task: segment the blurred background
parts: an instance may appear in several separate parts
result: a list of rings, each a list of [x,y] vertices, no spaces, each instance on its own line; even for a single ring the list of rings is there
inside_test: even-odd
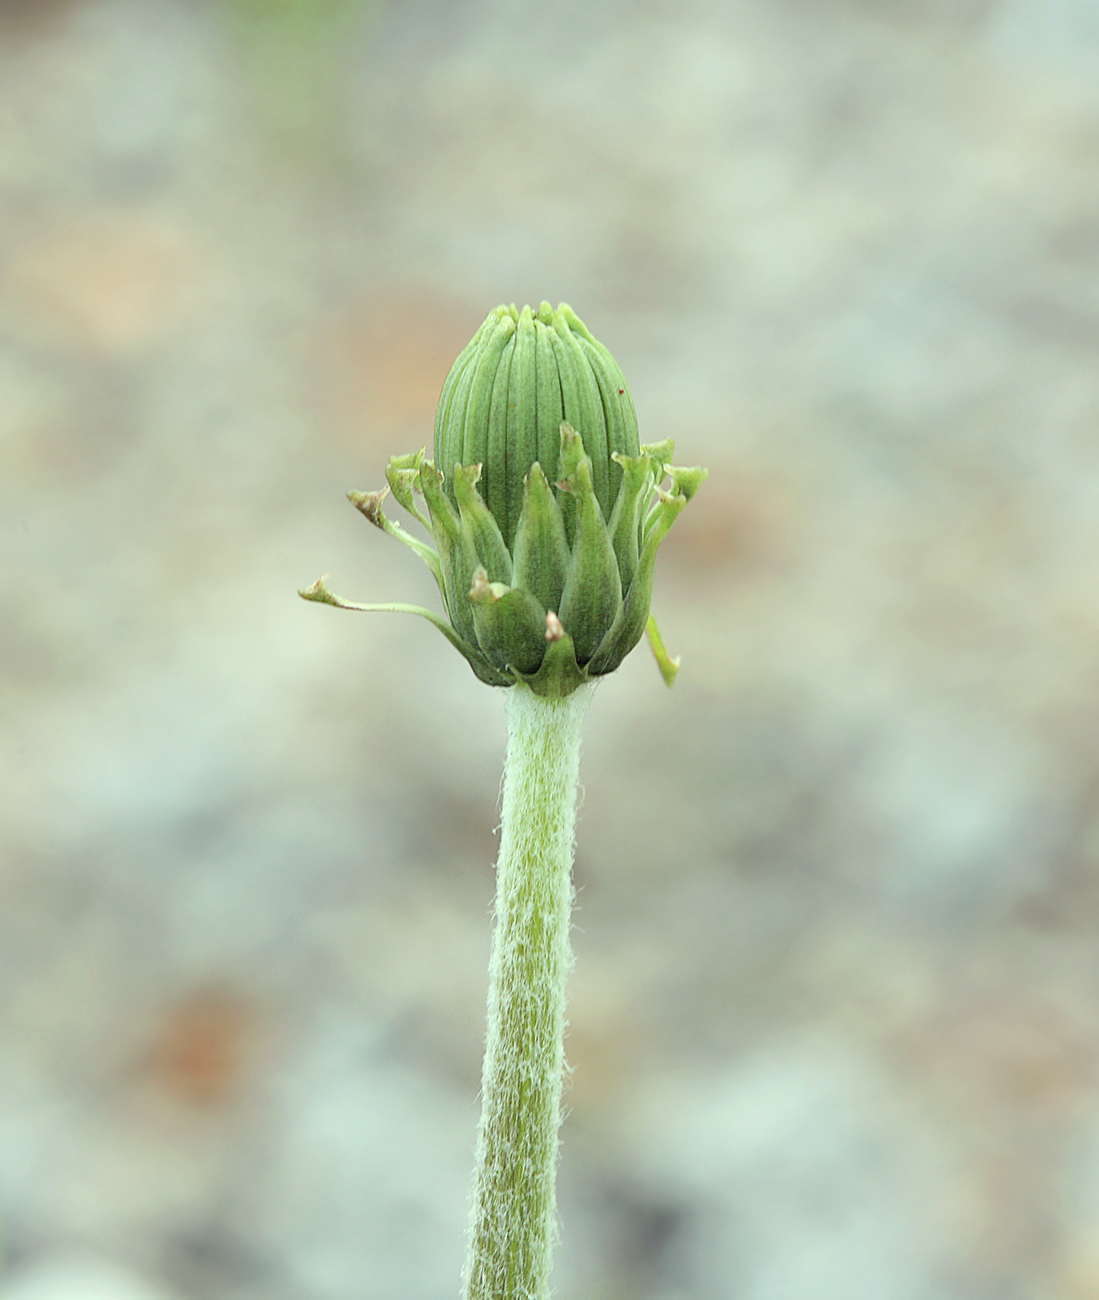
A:
[[[324,572],[349,599],[437,602],[426,570],[350,508],[344,491],[379,487],[388,456],[429,443],[435,400],[451,360],[497,302],[568,301],[623,365],[648,439],[674,436],[681,464],[708,463],[713,474],[662,550],[654,607],[684,671],[668,693],[644,647],[598,689],[586,732],[557,1291],[566,1300],[1096,1300],[1099,1290],[1099,3],[1083,0],[0,0],[0,1217],[9,1300],[440,1300],[457,1294],[476,1119],[504,704],[424,622],[306,606],[293,593]]]

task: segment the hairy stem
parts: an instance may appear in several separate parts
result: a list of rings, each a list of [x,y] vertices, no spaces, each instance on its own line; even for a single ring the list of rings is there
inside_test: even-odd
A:
[[[490,967],[487,1040],[483,1074],[483,1102],[464,1292],[465,1300],[546,1300],[556,1226],[555,1182],[564,1058],[565,986],[572,959],[569,932],[573,888],[571,879],[581,727],[591,693],[586,685],[562,699],[540,697],[521,684],[508,690],[508,740],[504,779],[501,838],[497,868],[496,923]]]

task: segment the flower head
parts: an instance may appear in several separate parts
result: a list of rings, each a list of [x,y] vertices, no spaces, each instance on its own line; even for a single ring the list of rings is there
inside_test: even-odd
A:
[[[402,609],[428,616],[464,655],[482,681],[503,687],[522,682],[541,695],[565,696],[586,680],[613,671],[646,631],[669,684],[678,666],[664,651],[649,611],[656,550],[672,524],[708,471],[672,467],[672,441],[640,446],[632,397],[617,365],[568,306],[504,307],[495,308],[455,362],[442,389],[435,424],[434,461],[420,451],[390,460],[386,490],[348,495],[369,520],[415,549],[436,577],[449,622],[418,606],[355,606],[332,595],[321,580],[302,596],[348,608]],[[435,544],[429,547],[386,516],[380,507],[387,491],[428,530]]]

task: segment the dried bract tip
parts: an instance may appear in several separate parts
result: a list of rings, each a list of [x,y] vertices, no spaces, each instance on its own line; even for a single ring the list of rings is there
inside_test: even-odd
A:
[[[384,530],[385,524],[381,508],[381,503],[391,490],[387,487],[378,491],[368,492],[351,491],[347,494],[349,499],[362,514],[374,525]]]

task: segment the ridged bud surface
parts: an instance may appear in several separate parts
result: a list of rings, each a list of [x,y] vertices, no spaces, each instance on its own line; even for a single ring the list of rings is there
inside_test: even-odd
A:
[[[551,476],[557,467],[562,421],[579,430],[592,463],[593,489],[605,519],[609,519],[622,475],[611,454],[638,455],[638,423],[630,391],[616,362],[565,303],[555,310],[545,301],[536,309],[501,306],[492,311],[453,365],[443,387],[435,417],[434,461],[449,483],[455,466],[481,464],[480,492],[508,545],[512,544],[522,509],[526,474],[536,461]]]

